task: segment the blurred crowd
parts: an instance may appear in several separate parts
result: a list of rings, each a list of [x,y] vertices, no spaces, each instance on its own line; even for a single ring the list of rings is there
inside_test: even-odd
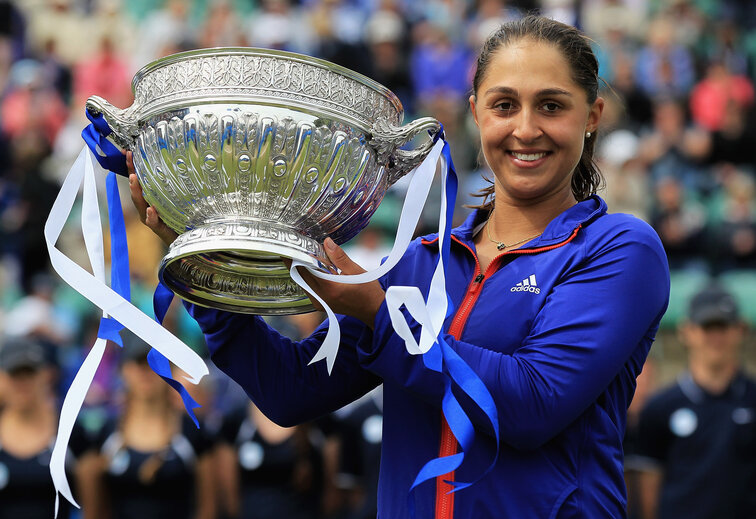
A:
[[[50,269],[42,228],[65,175],[84,144],[79,134],[87,123],[83,103],[94,93],[123,109],[132,103],[131,79],[139,68],[162,56],[189,49],[222,46],[254,46],[283,49],[321,57],[365,74],[390,88],[403,102],[406,121],[429,114],[443,122],[461,183],[456,218],[461,219],[490,175],[480,155],[477,132],[467,107],[474,61],[479,45],[499,24],[533,10],[581,28],[595,41],[606,107],[595,159],[607,181],[601,193],[612,212],[629,212],[649,222],[661,236],[672,270],[672,301],[664,325],[670,328],[682,319],[689,296],[715,276],[739,298],[746,320],[756,324],[756,119],[753,96],[756,79],[756,2],[741,0],[0,0],[0,327],[7,340],[30,340],[40,347],[46,374],[34,379],[48,389],[35,396],[37,404],[59,400],[96,335],[100,317],[91,303],[60,282]],[[89,394],[81,420],[81,441],[71,444],[84,460],[95,444],[100,455],[80,465],[82,482],[104,471],[111,483],[131,473],[128,459],[154,452],[121,490],[126,492],[160,479],[176,459],[192,459],[193,474],[207,472],[196,486],[196,496],[209,496],[195,512],[206,517],[371,517],[380,437],[380,393],[302,430],[283,430],[265,420],[226,379],[214,373],[205,387],[196,390],[205,404],[203,438],[183,431],[181,413],[151,423],[155,410],[176,406],[142,378],[143,358],[110,348]],[[128,199],[124,199],[134,301],[149,314],[157,267],[165,249],[139,221]],[[406,188],[400,181],[388,194],[367,229],[345,247],[365,268],[375,267],[390,248]],[[177,304],[165,324],[199,352],[204,353],[202,334]],[[295,338],[307,333],[320,315],[275,318],[275,326]],[[85,265],[80,233],[72,220],[57,246]],[[14,401],[12,382],[0,387],[0,409],[33,404]],[[419,234],[437,225],[437,201],[429,202]],[[117,517],[125,496],[113,494],[108,513]],[[288,503],[290,511],[265,510],[266,503]],[[133,423],[137,423],[150,434],[134,434]],[[0,469],[0,499],[4,487]]]

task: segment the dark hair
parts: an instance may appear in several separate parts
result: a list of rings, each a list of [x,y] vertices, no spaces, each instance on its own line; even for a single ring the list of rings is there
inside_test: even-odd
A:
[[[537,41],[550,43],[560,50],[568,63],[575,83],[582,87],[586,94],[588,103],[592,104],[597,99],[599,90],[598,62],[591,47],[591,40],[577,29],[569,25],[537,15],[528,15],[520,19],[504,24],[485,41],[478,56],[473,82],[473,94],[476,95],[496,51],[505,46],[520,40],[529,38]],[[593,160],[596,132],[592,132],[591,136],[585,139],[585,146],[571,183],[572,192],[578,201],[584,200],[597,191],[603,180]],[[484,198],[484,205],[475,207],[491,209],[493,205],[494,186],[490,185],[483,189],[475,195]]]

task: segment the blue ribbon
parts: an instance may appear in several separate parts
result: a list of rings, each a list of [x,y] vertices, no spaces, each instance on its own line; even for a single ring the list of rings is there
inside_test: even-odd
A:
[[[124,218],[115,173],[128,177],[125,155],[106,137],[112,133],[102,114],[95,115],[87,110],[86,114],[91,123],[82,132],[82,137],[102,167],[109,170],[106,181],[110,232],[111,240],[111,287],[126,300],[130,300],[130,284],[128,250]],[[199,429],[199,423],[193,409],[200,406],[180,383],[172,378],[170,364],[167,358],[152,347],[147,358],[151,369],[179,393],[188,413]],[[161,324],[173,298],[172,293],[161,283],[157,286],[153,299],[156,320]],[[125,327],[113,318],[102,318],[98,331],[98,337],[113,341],[122,347],[123,343],[119,332]]]
[[[130,300],[130,286],[128,249],[125,224],[116,178],[114,172],[109,172],[106,178],[107,203],[111,241],[111,287],[126,300]],[[123,343],[119,332],[124,328],[122,324],[110,317],[102,317],[98,331],[98,337],[115,342],[122,347]]]
[[[92,122],[82,132],[82,136],[97,160],[104,169],[128,178],[128,170],[125,156],[118,147],[107,138],[112,132],[102,114],[95,115],[86,109],[86,116]]]
[[[431,459],[421,469],[411,487],[408,499],[408,506],[411,517],[415,517],[414,491],[420,484],[456,470],[463,463],[465,454],[472,446],[475,435],[474,426],[452,391],[454,385],[463,392],[483,411],[492,424],[497,447],[492,460],[488,467],[472,481],[466,482],[456,481],[448,483],[454,487],[452,493],[474,484],[490,472],[498,458],[499,430],[497,410],[492,396],[480,378],[448,344],[440,333],[430,350],[423,355],[424,365],[429,369],[444,374],[444,395],[442,399],[442,411],[446,421],[460,446],[460,452],[453,455]],[[445,142],[442,152],[449,167],[445,192],[446,202],[446,226],[441,253],[445,271],[448,269],[450,252],[451,226],[456,199],[458,181],[450,152],[449,144]],[[449,298],[447,309],[447,318],[453,313],[453,304]],[[433,140],[443,137],[443,127]]]
[[[178,392],[181,397],[187,412],[193,421],[196,427],[200,427],[199,422],[193,410],[201,406],[190,395],[186,389],[179,382],[172,378],[170,364],[167,358],[154,348],[148,353],[147,359],[150,366],[161,378]],[[153,305],[156,321],[162,324],[168,310],[173,299],[174,294],[160,281],[155,290],[153,298]]]

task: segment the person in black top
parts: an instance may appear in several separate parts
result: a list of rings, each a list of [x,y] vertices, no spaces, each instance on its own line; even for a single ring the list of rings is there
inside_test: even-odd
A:
[[[313,433],[314,424],[283,428],[270,421],[253,403],[241,410],[226,417],[220,431],[220,444],[216,449],[219,462],[219,470],[221,501],[224,517],[244,519],[314,519],[321,517],[320,500],[324,483],[322,458],[316,440],[319,435]]]
[[[691,301],[688,321],[681,325],[681,337],[688,349],[689,370],[681,375],[676,383],[653,396],[641,413],[638,431],[638,450],[647,462],[642,475],[644,482],[642,495],[644,519],[699,519],[756,518],[756,381],[744,373],[739,356],[746,330],[734,298],[719,286],[710,286],[694,296]]]
[[[147,362],[148,345],[131,333],[122,332],[124,336],[121,373],[124,384],[124,409],[119,420],[104,425],[93,441],[99,454],[97,470],[88,471],[87,478],[82,481],[82,508],[85,519],[214,519],[216,515],[213,479],[212,445],[203,428],[198,429],[176,401],[172,389],[151,370]]]
[[[349,500],[349,509],[345,517],[349,519],[375,519],[377,515],[377,497],[381,450],[383,419],[383,386],[380,385],[365,396],[334,413],[331,418],[340,446],[339,466],[337,479],[340,487],[349,491],[357,498]]]
[[[43,345],[37,340],[30,337],[8,338],[0,347],[0,393],[2,400],[0,407],[0,519],[39,518],[53,518],[56,495],[50,473],[49,464],[57,430],[58,416],[55,399],[51,387],[51,374]],[[76,470],[75,458],[83,454],[86,446],[83,431],[78,425],[72,433],[66,467],[70,481]],[[63,499],[57,518],[68,519],[71,515],[71,506]],[[73,490],[76,495],[75,484]]]

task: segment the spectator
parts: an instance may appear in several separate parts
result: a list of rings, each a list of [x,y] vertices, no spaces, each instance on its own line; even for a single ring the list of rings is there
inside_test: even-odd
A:
[[[640,374],[636,379],[636,390],[628,411],[628,418],[623,445],[625,456],[625,468],[624,473],[628,496],[627,519],[642,519],[640,495],[642,490],[641,481],[641,475],[646,465],[645,461],[638,448],[638,425],[641,411],[648,401],[658,389],[658,361],[653,357],[648,357]]]
[[[0,130],[9,138],[18,137],[30,131],[37,132],[45,136],[49,147],[53,145],[58,133],[65,123],[68,116],[68,110],[61,97],[53,87],[45,83],[42,66],[37,60],[25,59],[15,63],[11,69],[9,91],[0,101]]]
[[[685,518],[690,519],[741,518],[756,517],[756,381],[744,373],[740,354],[746,331],[733,296],[717,286],[711,286],[696,294],[691,300],[687,321],[680,326],[680,334],[688,353],[688,369],[674,384],[655,395],[642,410],[639,426],[639,450],[648,462],[643,473],[643,519]]]
[[[674,178],[695,192],[705,187],[706,181],[698,163],[705,154],[707,139],[706,133],[689,125],[684,103],[677,99],[665,97],[656,99],[653,106],[653,122],[651,127],[640,133],[639,153],[641,158],[648,166],[652,179],[655,183],[666,177]]]
[[[37,340],[26,337],[17,337],[5,341],[0,348],[0,384],[3,394],[0,409],[0,519],[55,517],[55,494],[48,464],[57,432],[58,417],[44,348]],[[70,477],[76,470],[72,460],[84,453],[86,445],[82,429],[76,427],[69,444],[70,463],[66,467]],[[71,517],[71,506],[63,500],[57,518],[64,519]]]
[[[410,115],[415,112],[414,106],[413,89],[408,64],[407,53],[408,43],[405,23],[397,12],[387,10],[379,10],[372,14],[366,23],[365,32],[365,39],[368,46],[372,70],[371,77],[391,90],[401,101],[406,114]]]
[[[231,4],[230,0],[210,0],[208,8],[208,12],[199,31],[199,45],[204,48],[217,47],[240,46],[246,45],[246,39],[240,19],[236,14]]]
[[[97,462],[92,470],[87,472],[82,482],[82,505],[85,519],[107,517],[114,519],[163,519],[167,517],[179,519],[211,519],[215,517],[215,506],[211,444],[203,429],[198,430],[186,414],[182,414],[173,398],[173,390],[150,369],[147,362],[148,346],[132,333],[125,333],[120,376],[124,383],[123,408],[119,419],[106,424],[95,436],[94,445],[97,452]]]
[[[648,194],[651,190],[648,172],[644,163],[638,157],[638,137],[632,132],[628,130],[616,130],[605,137],[599,147],[599,164],[605,179],[605,199],[613,212],[626,213],[632,214],[647,221],[649,220],[650,200]]]
[[[636,59],[636,77],[639,85],[650,96],[655,97],[663,95],[679,97],[687,95],[695,82],[695,66],[692,54],[686,47],[675,41],[674,21],[665,17],[659,17],[651,20],[646,43],[638,53]]]
[[[658,234],[664,246],[671,269],[698,268],[703,268],[704,262],[704,254],[707,249],[704,242],[706,221],[706,212],[703,206],[692,198],[681,183],[673,177],[666,177],[657,182],[654,189],[655,197],[650,222]]]
[[[119,55],[110,37],[104,35],[97,43],[97,52],[89,58],[78,62],[76,66],[74,89],[74,106],[77,111],[82,111],[87,98],[91,95],[98,95],[106,99],[115,106],[126,109],[133,101],[133,96],[131,90],[131,74],[128,62]]]
[[[29,29],[27,39],[30,48],[35,52],[41,52],[51,39],[57,51],[64,63],[70,66],[89,53],[91,32],[88,26],[88,21],[84,13],[74,0],[49,0],[44,2],[16,2],[22,9],[27,20]]]
[[[315,44],[313,30],[298,8],[292,7],[290,0],[262,0],[260,10],[252,14],[247,24],[247,40],[252,46],[286,50],[305,53],[311,53]]]
[[[8,311],[5,326],[5,334],[14,337],[32,336],[46,345],[53,346],[65,345],[72,338],[73,332],[64,320],[57,313],[53,301],[57,280],[47,273],[39,273],[32,278],[26,288],[27,294],[13,305]],[[52,360],[57,356],[47,356]]]
[[[650,126],[653,120],[653,104],[651,99],[639,86],[635,79],[634,60],[634,54],[630,52],[615,52],[612,56],[612,64],[613,80],[611,84],[614,90],[621,97],[624,108],[622,125],[639,135],[641,129]]]
[[[150,12],[145,18],[137,24],[138,32],[136,51],[133,57],[132,69],[139,68],[158,58],[163,56],[171,49],[184,48],[186,40],[196,40],[195,30],[189,18],[190,3],[183,0],[166,0],[162,8]]]
[[[721,127],[717,130],[709,133],[705,148],[704,161],[714,167],[725,165],[741,166],[751,170],[756,170],[756,157],[753,152],[756,147],[756,112],[753,108],[745,110],[734,101],[729,101],[723,110]]]
[[[239,412],[228,415],[221,428],[220,436],[222,444],[217,449],[219,468],[219,490],[223,510],[228,518],[251,519],[315,519],[320,517],[320,499],[323,487],[323,468],[319,445],[312,442],[318,435],[308,435],[312,425],[305,425],[283,428],[271,421],[252,403]]]
[[[377,493],[381,451],[383,416],[383,386],[381,385],[363,397],[333,414],[333,422],[340,449],[337,485],[349,494],[347,519],[375,519],[377,515]]]
[[[730,170],[724,177],[724,184],[721,193],[721,209],[716,216],[716,223],[712,238],[713,249],[717,255],[716,267],[719,271],[733,269],[751,269],[756,268],[756,186],[752,176],[736,169],[722,167]]]
[[[411,71],[414,87],[414,94],[419,106],[419,110],[424,111],[432,104],[431,100],[438,98],[450,98],[459,103],[469,89],[472,62],[470,54],[463,46],[451,39],[449,35],[441,25],[426,22],[421,32],[422,38],[416,45],[411,58]]]
[[[724,62],[715,60],[708,63],[706,77],[695,85],[690,95],[690,106],[693,122],[709,131],[716,131],[721,129],[724,123],[725,115],[728,104],[733,103],[736,110],[747,111],[754,102],[754,87],[750,79],[743,75],[737,75],[732,73]]]

